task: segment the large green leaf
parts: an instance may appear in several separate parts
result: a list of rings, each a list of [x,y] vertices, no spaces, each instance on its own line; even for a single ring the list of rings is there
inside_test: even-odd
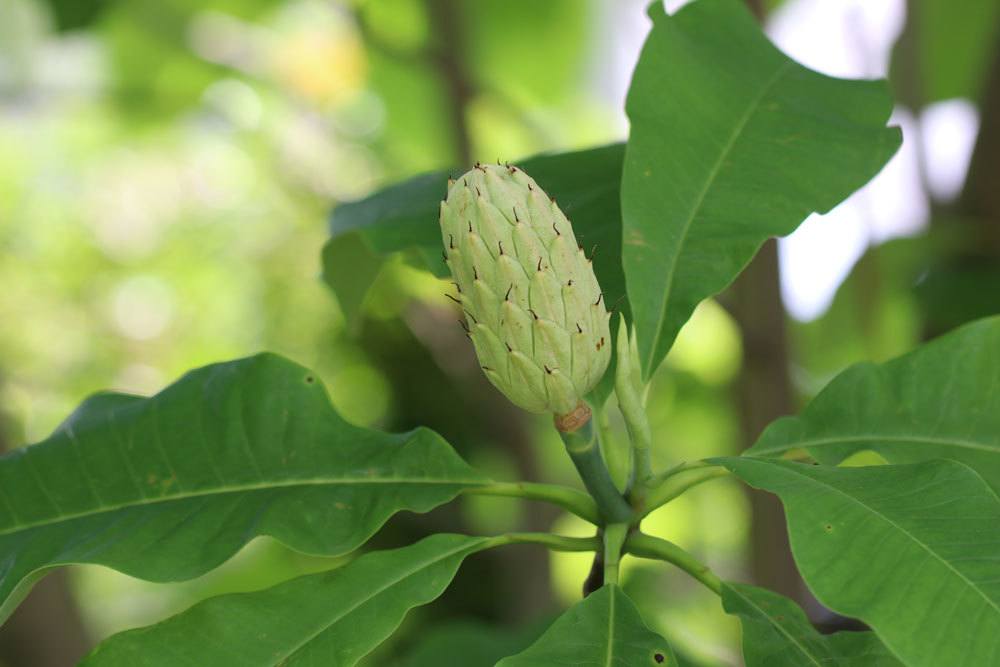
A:
[[[746,455],[762,457],[779,456],[791,450],[805,448],[819,462],[835,465],[857,451],[872,449],[892,463],[911,463],[938,457],[959,460],[975,468],[995,489],[1000,490],[1000,316],[975,321],[905,355],[883,364],[864,363],[852,367],[833,380],[798,416],[782,418],[770,425]]]
[[[823,76],[790,60],[767,40],[740,0],[698,0],[669,17],[657,2],[650,9],[654,25],[641,53],[625,108],[632,123],[622,180],[623,256],[629,299],[637,327],[644,373],[651,373],[665,356],[676,335],[700,301],[724,289],[735,278],[768,237],[790,233],[812,212],[827,212],[878,172],[900,144],[899,129],[884,127],[893,105],[884,82],[842,80]]]
[[[330,222],[331,238],[324,253],[324,278],[339,296],[343,295],[353,303],[358,302],[358,293],[366,290],[374,276],[359,278],[355,272],[338,271],[337,264],[344,255],[335,251],[340,244],[355,243],[358,236],[377,256],[412,250],[435,275],[446,277],[449,273],[441,258],[442,244],[438,219],[440,202],[446,195],[448,170],[420,175],[382,190],[360,201],[342,204],[335,208]],[[597,245],[594,268],[608,303],[615,304],[624,298],[625,288],[620,260],[621,244],[619,192],[624,145],[613,145],[567,153],[537,156],[518,162],[558,203],[573,224],[576,235],[589,253]],[[450,175],[457,175],[461,170],[455,169]]]
[[[750,484],[777,494],[785,506],[793,554],[804,579],[820,601],[837,612],[866,621],[888,647],[909,666],[995,665],[1000,654],[1000,540],[996,539],[1000,521],[1000,498],[972,469],[955,461],[930,461],[918,464],[841,468],[744,457],[718,460]]]
[[[158,624],[118,634],[103,642],[80,664],[91,667],[172,667],[212,665],[238,665],[242,667],[274,667],[278,665],[319,665],[339,667],[354,665],[397,628],[410,608],[433,601],[448,587],[465,556],[491,545],[491,538],[436,534],[406,548],[367,554],[341,568],[295,579],[261,591],[220,596],[203,601],[184,612]]]
[[[723,606],[727,612],[741,617],[743,632],[743,656],[747,667],[833,667],[837,666],[898,667],[902,664],[871,632],[839,632],[829,635],[822,635],[813,627],[804,613],[793,601],[769,590],[744,584],[724,583],[722,594]]]
[[[557,619],[549,629],[531,646],[523,652],[500,661],[496,667],[634,667],[651,666],[676,667],[677,662],[666,640],[646,626],[634,604],[618,586],[606,585],[577,604]]]
[[[426,511],[455,497],[463,488],[484,482],[440,437],[425,428],[394,436],[349,425],[332,408],[322,385],[309,370],[274,355],[261,355],[195,370],[149,399],[109,394],[88,399],[48,440],[0,458],[0,618],[5,618],[30,584],[50,567],[75,563],[99,563],[147,580],[162,582],[193,578],[224,562],[254,536],[269,535],[297,550],[317,554],[342,554],[359,546],[397,510]]]

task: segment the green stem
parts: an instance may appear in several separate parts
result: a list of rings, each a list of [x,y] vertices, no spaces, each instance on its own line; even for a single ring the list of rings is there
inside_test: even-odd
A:
[[[637,480],[636,487],[642,489],[648,485],[648,481],[653,475],[652,469],[651,452],[649,441],[637,440],[633,440],[634,446],[633,471],[633,479]]]
[[[601,448],[613,481],[618,489],[623,492],[627,491],[632,485],[632,447],[626,443],[621,443],[614,436],[610,425],[607,411],[604,406],[595,404],[593,408],[593,418]]]
[[[573,552],[587,552],[596,551],[601,548],[601,541],[597,536],[585,538],[569,537],[547,533],[535,532],[515,532],[497,536],[493,538],[488,546],[500,546],[510,544],[536,544],[544,546],[556,551]]]
[[[687,471],[711,467],[715,467],[715,465],[704,461],[684,461],[654,476],[650,481],[650,486],[653,487],[659,485],[667,479],[673,476]]]
[[[575,489],[555,485],[524,482],[500,482],[464,489],[463,493],[469,495],[476,495],[510,497],[514,497],[551,503],[562,508],[591,523],[596,524],[600,521],[598,510],[593,498]]]
[[[628,537],[625,544],[625,552],[639,557],[660,560],[673,564],[683,570],[718,595],[721,595],[722,582],[709,568],[680,547],[669,541],[640,533],[636,533]]]
[[[699,467],[676,471],[671,475],[662,480],[657,486],[653,486],[648,492],[642,514],[644,516],[675,499],[690,489],[700,484],[730,474],[726,468],[714,467]]]
[[[614,523],[605,527],[603,535],[604,549],[604,584],[617,584],[619,579],[619,568],[622,551],[628,532],[629,526],[625,523]]]
[[[596,503],[601,518],[607,523],[626,523],[632,518],[633,510],[615,486],[602,458],[596,433],[591,420],[571,433],[559,431],[567,451],[588,491]]]

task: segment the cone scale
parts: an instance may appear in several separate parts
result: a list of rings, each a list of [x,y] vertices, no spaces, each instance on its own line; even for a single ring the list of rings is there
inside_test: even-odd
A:
[[[530,176],[515,166],[478,165],[457,179],[450,180],[446,201],[441,202],[440,221],[446,260],[455,281],[469,333],[481,365],[489,380],[515,404],[534,413],[554,413],[558,417],[579,414],[584,396],[598,383],[607,368],[611,355],[608,311],[591,264],[578,244],[571,223],[555,203]]]

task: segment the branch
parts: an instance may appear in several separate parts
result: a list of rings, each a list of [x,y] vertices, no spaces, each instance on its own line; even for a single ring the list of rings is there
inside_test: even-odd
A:
[[[490,546],[500,546],[510,544],[536,544],[545,546],[554,551],[575,552],[583,552],[596,551],[601,548],[601,542],[597,537],[581,538],[562,536],[549,533],[533,532],[515,532],[494,537]]]
[[[696,468],[687,468],[675,469],[671,474],[664,476],[658,485],[651,487],[646,499],[646,503],[642,511],[643,517],[673,500],[689,490],[705,482],[730,474],[727,469],[715,466],[700,466]]]
[[[593,524],[599,523],[599,516],[597,506],[592,498],[586,494],[571,488],[555,485],[525,482],[504,482],[465,489],[463,493],[467,495],[474,495],[508,497],[514,497],[545,502],[558,506]]]
[[[683,570],[718,595],[721,595],[722,582],[709,568],[680,547],[673,543],[666,540],[641,533],[637,533],[630,536],[625,543],[625,552],[638,557],[659,560],[673,564]]]

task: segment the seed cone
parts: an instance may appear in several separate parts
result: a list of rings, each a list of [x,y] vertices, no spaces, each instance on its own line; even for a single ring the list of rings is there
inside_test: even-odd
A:
[[[532,412],[562,415],[572,412],[603,375],[610,360],[609,316],[590,261],[579,247],[569,220],[530,176],[514,166],[479,165],[449,184],[447,199],[441,203],[440,220],[446,259],[458,289],[458,298],[464,310],[469,333],[482,366],[490,381],[517,405]]]

